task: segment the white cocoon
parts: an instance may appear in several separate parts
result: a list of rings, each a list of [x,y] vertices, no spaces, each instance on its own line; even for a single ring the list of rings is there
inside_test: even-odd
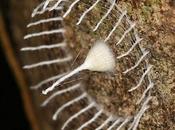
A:
[[[90,50],[86,58],[83,66],[87,66],[85,68],[89,69],[87,70],[96,71],[104,72],[109,71],[113,71],[115,67],[115,59],[113,54],[110,48],[106,45],[104,41],[97,41],[95,44]]]

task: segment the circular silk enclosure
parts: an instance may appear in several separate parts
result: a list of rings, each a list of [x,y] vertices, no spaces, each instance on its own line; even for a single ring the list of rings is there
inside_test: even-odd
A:
[[[30,77],[32,74],[37,75],[38,78],[31,79],[31,89],[38,92],[43,95],[41,106],[47,112],[46,116],[48,120],[53,119],[58,129],[65,130],[81,130],[86,129],[91,130],[111,130],[115,129],[119,130],[125,128],[129,130],[136,129],[143,114],[149,108],[148,104],[151,98],[150,94],[153,84],[149,75],[152,66],[148,62],[148,58],[149,52],[140,45],[145,42],[138,34],[136,28],[136,24],[130,20],[126,10],[122,10],[117,4],[117,0],[46,0],[38,5],[33,11],[31,19],[31,23],[27,24],[28,33],[24,38],[27,42],[29,46],[24,46],[21,50],[26,58],[29,57],[33,57],[33,61],[30,61],[30,63],[26,60],[23,67]],[[42,72],[49,72],[46,74],[42,74]]]

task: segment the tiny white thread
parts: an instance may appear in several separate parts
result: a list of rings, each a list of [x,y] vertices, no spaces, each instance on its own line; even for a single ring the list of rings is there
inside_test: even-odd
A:
[[[44,5],[44,2],[43,2],[39,4],[33,11],[31,16],[33,17],[37,14],[39,9]]]
[[[64,19],[61,17],[53,17],[55,18],[42,19],[35,22],[29,23],[27,26],[27,28],[37,25],[50,22],[57,21],[62,21]]]
[[[146,71],[145,71],[140,79],[138,84],[134,87],[129,90],[129,92],[136,90],[139,86],[140,88],[140,86],[142,83],[146,75],[149,73],[153,66],[151,65],[149,65]]]
[[[58,0],[56,4],[52,7],[51,7],[49,11],[51,11],[58,7],[61,2],[67,2],[67,0]]]
[[[147,106],[143,108],[141,112],[140,110],[140,112],[134,126],[132,130],[136,130],[140,121],[141,118],[147,109],[149,109],[149,106]]]
[[[123,72],[125,74],[133,70],[137,67],[139,66],[139,65],[145,58],[149,53],[149,51],[144,51],[143,55],[141,57],[137,62],[135,65]]]
[[[24,37],[24,39],[28,39],[33,37],[37,37],[40,36],[53,34],[60,33],[64,33],[65,31],[65,29],[55,29],[57,30],[53,30],[40,32],[29,34]]]
[[[109,116],[99,127],[94,130],[100,130],[111,121],[113,120],[113,116]]]
[[[59,43],[55,44],[49,45],[44,45],[33,47],[27,47],[21,48],[21,51],[33,51],[45,49],[51,49],[56,48],[65,47],[66,45],[66,43]]]
[[[122,119],[120,118],[116,120],[107,130],[111,130],[117,125],[121,122]]]
[[[73,57],[69,55],[69,56],[65,58],[52,60],[44,61],[37,63],[35,63],[30,65],[26,65],[22,68],[25,69],[30,69],[42,66],[47,65],[49,65],[53,64],[66,62],[71,60],[72,58]]]
[[[50,1],[54,1],[52,0],[46,0],[44,4],[43,9],[47,9],[45,8],[49,5]]]
[[[130,54],[133,49],[140,43],[142,39],[138,38],[140,39],[137,39],[130,49],[126,52],[123,54],[122,54],[116,58],[118,59],[122,58]]]
[[[102,109],[96,113],[93,117],[94,118],[92,118],[88,121],[81,125],[77,130],[81,130],[89,125],[94,122],[95,122],[98,117],[103,113],[103,109]]]
[[[113,8],[115,4],[116,0],[113,0],[113,2],[105,15],[102,17],[93,30],[94,31],[95,31],[99,28],[100,24],[105,20],[103,19],[107,19],[105,18],[109,15]]]
[[[47,9],[36,12],[35,16],[36,15],[37,15],[45,13],[46,11],[50,11],[50,8],[45,8]],[[60,11],[64,8],[61,6],[58,7],[53,10],[55,10]]]
[[[71,100],[72,101],[69,101],[60,107],[55,113],[52,118],[54,120],[56,120],[59,114],[66,108],[72,105],[77,102],[78,102],[83,99],[87,96],[87,93],[84,93],[82,94],[76,98]]]
[[[82,51],[82,48],[78,53],[76,57],[74,59],[71,65],[71,68],[75,63],[75,62],[80,55]]]
[[[65,93],[75,90],[79,88],[80,88],[80,83],[77,84],[72,86],[68,88],[62,90],[58,90],[58,91],[54,93],[41,104],[42,107],[46,106],[51,100],[57,96],[58,96]]]
[[[131,119],[131,117],[129,117],[124,120],[124,122],[115,130],[119,130],[127,124]]]
[[[145,97],[148,91],[154,87],[154,83],[150,83],[148,87],[146,88],[141,97],[137,102],[137,104],[140,104],[141,102]]]
[[[88,13],[100,2],[100,0],[96,0],[96,2],[88,9],[82,14],[78,22],[77,23],[78,26],[82,21],[83,19],[87,14]]]
[[[123,18],[127,13],[127,11],[124,11],[119,18],[119,19],[109,34],[105,40],[105,43],[108,39],[109,41],[109,39],[113,33],[119,25],[121,22],[121,21]]]
[[[55,89],[56,86],[60,85],[60,83],[64,81],[73,75],[77,73],[82,70],[84,70],[84,66],[82,65],[80,66],[74,70],[72,71],[68,74],[58,80],[50,87],[45,90],[44,90],[41,92],[45,95],[49,92]]]
[[[80,0],[75,0],[70,6],[66,12],[63,16],[64,19],[69,13],[70,13],[72,9]]]
[[[55,80],[58,79],[66,74],[67,73],[62,73],[64,74],[60,74],[49,78],[42,81],[35,85],[30,87],[32,89],[37,90],[38,89],[43,85],[47,83]]]
[[[33,11],[32,15],[30,16],[32,17],[36,16],[36,15],[45,13],[45,12],[50,10],[50,8],[44,8],[46,9],[42,8],[39,12],[39,10],[43,5],[44,7],[44,2],[43,2],[37,6]],[[63,9],[63,7],[61,5],[60,7],[54,8],[54,9],[59,11]]]
[[[136,129],[136,127],[137,127],[141,117],[148,108],[149,108],[148,105],[147,105],[152,98],[151,96],[148,96],[144,103],[143,104],[140,110],[137,114],[136,116],[135,114],[134,120],[128,130],[130,130],[133,129],[131,130]]]
[[[71,116],[63,125],[61,129],[62,130],[64,130],[68,125],[72,120],[73,122],[73,119],[77,118],[77,117],[83,113],[84,113],[95,106],[95,102],[90,103],[89,105],[82,109],[78,112]]]
[[[131,25],[124,33],[121,38],[116,44],[117,45],[119,45],[130,31],[134,28],[136,24],[135,23],[131,23]]]
[[[57,9],[57,7],[60,3],[64,1],[65,2],[68,0],[57,0],[57,4],[56,2],[52,7],[49,7],[49,11],[51,11],[55,9],[56,7]],[[46,0],[44,5],[43,8],[43,9],[47,9],[47,7],[51,1],[55,1],[53,0]]]

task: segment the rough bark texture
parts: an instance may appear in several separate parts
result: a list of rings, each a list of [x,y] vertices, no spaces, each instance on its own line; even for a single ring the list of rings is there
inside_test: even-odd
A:
[[[174,120],[175,114],[175,90],[174,92],[175,86],[175,48],[175,8],[174,1],[164,0],[147,0],[149,1],[143,0],[136,1],[132,0],[134,1],[123,2],[123,5],[129,8],[130,15],[134,20],[138,21],[139,26],[139,30],[143,36],[143,37],[147,39],[147,43],[145,46],[151,50],[152,57],[150,61],[154,66],[154,70],[152,74],[153,75],[153,79],[156,84],[154,91],[154,97],[152,103],[152,107],[143,120],[143,127],[148,124],[148,128],[153,129],[164,129],[171,130],[175,129],[175,118]]]
[[[151,51],[150,63],[154,65],[151,77],[156,85],[153,90],[153,99],[151,103],[151,107],[144,115],[139,126],[140,130],[175,130],[175,6],[174,1],[164,0],[130,0],[128,1],[122,0],[117,3],[124,9],[126,7],[132,20],[137,22],[137,27],[141,35],[147,41],[142,44],[143,46]],[[130,76],[128,81],[124,81],[120,73],[124,67],[136,60],[139,55],[139,51],[135,50],[135,58],[127,63],[120,60],[119,69],[115,68],[119,74],[114,76],[96,73],[88,73],[85,77],[87,85],[86,89],[97,101],[103,104],[108,111],[119,113],[122,115],[132,115],[137,110],[137,106],[133,105],[143,90],[142,89],[133,94],[128,94],[127,91],[132,83],[136,81]],[[31,45],[36,42],[39,46],[39,40],[29,41],[24,41],[23,36],[29,31],[36,31],[36,27],[27,31],[26,26],[29,21],[31,21],[30,16],[33,9],[40,1],[38,0],[30,0],[32,1],[24,0],[19,2],[14,0],[10,0],[10,9],[6,13],[8,13],[12,40],[13,38],[13,48],[22,65],[45,59],[55,58],[58,56],[63,56],[65,55],[64,51],[58,49],[52,51],[52,53],[48,52],[28,54],[19,53],[19,49],[25,46],[24,44]],[[75,57],[82,48],[81,54],[72,68],[73,68],[82,63],[87,52],[94,40],[91,34],[88,35],[86,28],[82,29],[84,33],[76,30],[73,24],[69,24],[74,22],[74,16],[66,18],[66,24],[67,32],[66,37],[69,42],[69,47]],[[41,96],[41,90],[36,92],[33,92],[32,97],[34,103],[34,107],[37,112],[37,116],[40,121],[42,128],[46,130],[51,129],[58,129],[64,120],[64,118],[60,119],[55,122],[51,121],[51,116],[55,110],[62,102],[62,100],[69,99],[69,95],[65,95],[64,99],[56,99],[52,105],[45,109],[41,108],[39,106],[45,97]],[[29,86],[33,85],[42,80],[59,72],[63,72],[69,68],[69,63],[64,65],[66,67],[62,68],[55,65],[51,69],[41,68],[40,70],[24,71]],[[97,12],[100,12],[100,6],[95,14],[89,17],[86,23],[80,27],[84,26],[88,27],[94,19],[94,16],[98,18]],[[53,36],[52,39],[46,38],[41,42],[63,41],[63,36]],[[38,29],[44,29],[55,28],[59,26],[65,26],[61,24],[51,24],[46,26],[42,26]],[[127,47],[120,50],[117,50],[110,44],[113,49],[116,53],[123,52]],[[79,108],[73,108],[64,114],[65,119],[73,110]],[[104,36],[102,29],[101,32],[93,37]],[[49,14],[40,17],[55,16],[59,14]],[[106,28],[111,26],[112,21],[105,24]],[[79,106],[83,106],[86,103],[82,102]],[[139,75],[139,71],[137,75],[135,72],[134,78]],[[79,9],[83,9],[83,6]]]

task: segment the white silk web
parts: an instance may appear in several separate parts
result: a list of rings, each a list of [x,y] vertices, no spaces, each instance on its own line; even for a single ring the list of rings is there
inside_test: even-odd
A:
[[[54,88],[59,86],[63,82],[67,79],[84,70],[106,72],[114,70],[115,66],[115,59],[121,59],[127,56],[138,46],[141,51],[142,55],[136,63],[131,67],[127,69],[122,73],[126,75],[130,72],[134,70],[143,62],[145,62],[145,70],[143,74],[137,84],[131,88],[128,92],[132,92],[140,87],[146,77],[149,83],[147,87],[140,98],[136,104],[140,104],[141,106],[140,110],[134,115],[130,117],[111,116],[113,114],[106,111],[98,104],[93,100],[85,90],[80,88],[84,87],[80,82],[62,90],[55,91],[40,105],[43,107],[47,106],[50,102],[52,100],[58,96],[62,95],[69,92],[73,92],[77,90],[77,89],[81,89],[81,94],[78,96],[65,103],[57,109],[52,118],[53,120],[57,120],[60,114],[67,108],[73,105],[82,100],[87,99],[87,106],[76,112],[65,121],[60,130],[63,130],[67,128],[71,122],[73,122],[75,118],[79,118],[79,116],[85,113],[93,108],[96,108],[96,112],[93,114],[92,118],[85,122],[81,124],[77,130],[81,130],[85,128],[91,124],[98,121],[98,117],[99,119],[102,114],[105,114],[107,118],[103,119],[103,123],[98,126],[95,130],[100,130],[107,127],[107,130],[114,130],[112,129],[120,130],[126,126],[127,126],[128,130],[136,130],[139,124],[141,118],[145,112],[149,107],[148,103],[151,99],[150,92],[154,85],[149,75],[152,67],[148,62],[146,58],[149,52],[147,51],[139,45],[142,40],[139,36],[135,28],[136,24],[129,20],[126,9],[124,11],[116,4],[117,0],[106,0],[110,5],[106,12],[104,14],[91,30],[93,33],[97,32],[102,25],[105,20],[111,14],[113,9],[116,8],[121,13],[118,19],[115,23],[107,36],[103,38],[105,40],[98,41],[94,43],[89,52],[83,64],[78,67],[72,71],[64,73],[59,74],[44,80],[35,85],[31,86],[31,88],[36,90],[42,87],[42,85],[46,84],[54,81],[53,85],[42,92],[46,94],[49,92],[54,90]],[[42,14],[46,12],[50,12],[55,10],[64,12],[62,16],[57,17],[53,17],[45,19],[41,19],[37,21],[29,23],[26,28],[29,28],[37,26],[41,24],[47,24],[47,23],[60,21],[63,22],[66,17],[70,15],[75,8],[82,0],[70,0],[72,1],[64,0],[46,0],[40,4],[33,10],[32,17]],[[124,18],[130,26],[124,32],[118,41],[115,42],[116,46],[120,45],[127,35],[132,31],[134,36],[135,40],[129,50],[120,55],[115,58],[115,53],[114,55],[107,43],[110,39],[118,27],[121,23]],[[23,68],[28,70],[44,66],[48,66],[54,64],[59,64],[68,62],[72,60],[72,55],[68,53],[67,57],[44,61],[36,63],[24,65]],[[58,43],[54,43],[50,45],[31,46],[27,46],[21,49],[22,52],[33,52],[43,50],[50,50],[60,48],[66,48],[66,41]],[[65,28],[60,28],[28,34],[23,38],[27,40],[37,37],[49,36],[53,34],[62,34],[64,37]],[[79,26],[85,19],[88,15],[102,0],[94,0],[91,4],[91,6],[85,10],[78,19],[76,26]],[[66,11],[62,11],[65,3],[70,3]]]

